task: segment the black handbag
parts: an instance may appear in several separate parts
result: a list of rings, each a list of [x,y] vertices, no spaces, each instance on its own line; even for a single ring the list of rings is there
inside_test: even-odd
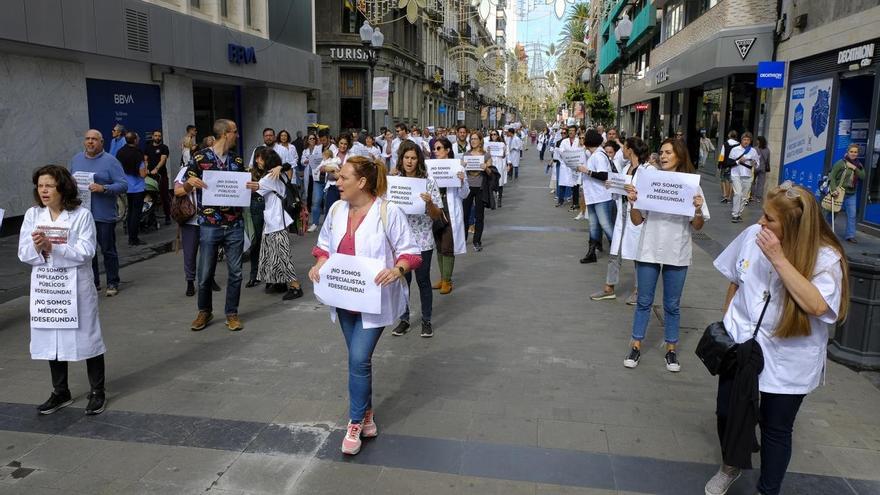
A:
[[[736,348],[738,344],[730,337],[722,321],[718,321],[707,326],[695,350],[696,355],[703,363],[711,375],[728,374],[736,368]],[[764,291],[765,302],[753,334],[752,338],[756,337],[759,330],[770,300],[770,292]]]
[[[446,193],[441,187],[440,192],[443,207],[441,210],[441,217],[432,221],[432,232],[436,235],[441,235],[449,225],[451,223],[447,213],[449,210]]]

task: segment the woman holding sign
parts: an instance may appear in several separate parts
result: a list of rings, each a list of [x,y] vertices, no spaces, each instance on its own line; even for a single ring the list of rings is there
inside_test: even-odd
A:
[[[663,286],[664,325],[666,348],[665,362],[667,371],[679,372],[681,368],[677,358],[676,346],[679,339],[680,301],[688,269],[692,259],[692,231],[699,231],[710,217],[708,209],[704,202],[702,189],[697,185],[697,191],[692,200],[693,214],[688,216],[641,210],[635,204],[629,213],[633,224],[643,226],[635,260],[638,284],[638,293],[633,325],[631,350],[624,361],[624,367],[635,368],[639,363],[641,343],[645,337],[651,313],[657,281],[662,275]],[[664,172],[673,172],[696,174],[685,143],[679,139],[669,138],[662,143],[660,153],[660,169]],[[637,201],[639,193],[635,186],[629,186],[628,200],[633,204]]]
[[[105,381],[104,346],[98,313],[97,296],[91,264],[96,248],[96,235],[93,218],[89,210],[81,207],[75,180],[67,169],[56,165],[48,165],[35,170],[33,177],[35,206],[27,210],[20,232],[18,254],[20,260],[32,266],[31,297],[31,337],[30,348],[32,359],[49,361],[53,390],[49,399],[37,408],[40,414],[49,415],[74,402],[68,386],[68,362],[85,360],[91,389],[85,412],[89,415],[99,414],[104,411],[106,403],[104,385]]]
[[[469,134],[469,140],[471,148],[463,157],[465,165],[467,180],[470,192],[464,202],[464,218],[470,218],[471,210],[475,210],[475,228],[473,240],[474,249],[478,252],[482,251],[482,245],[481,240],[484,227],[484,214],[487,201],[483,199],[488,195],[491,202],[492,192],[491,187],[492,177],[501,173],[492,165],[492,158],[484,151],[482,135],[478,132]],[[469,166],[467,157],[482,157],[482,162],[479,169]]]
[[[440,294],[448,294],[453,290],[452,275],[454,270],[455,256],[466,254],[466,239],[463,212],[463,200],[468,196],[470,191],[465,182],[465,172],[459,172],[458,176],[461,181],[461,187],[453,187],[439,188],[443,204],[443,219],[434,222],[434,233],[438,254],[438,263],[441,275],[440,282],[432,287],[440,290]],[[437,159],[449,159],[452,152],[452,143],[445,137],[436,140],[433,149]]]
[[[498,180],[497,195],[497,204],[498,208],[502,208],[503,189],[508,180],[508,173],[511,168],[508,162],[508,148],[506,143],[498,131],[494,130],[489,132],[489,143],[499,143],[496,145],[489,144],[488,146],[497,147],[494,153],[490,150],[490,154],[493,166],[499,171],[500,175]]]
[[[404,275],[421,264],[420,249],[413,240],[406,215],[395,205],[380,198],[387,192],[386,169],[381,162],[358,156],[348,159],[339,171],[337,182],[341,200],[331,208],[321,230],[317,245],[312,252],[317,261],[309,273],[309,277],[316,285],[321,283],[321,267],[336,254],[379,260],[384,268],[369,282],[381,286],[381,309],[379,313],[358,313],[338,307],[331,307],[331,319],[339,322],[348,348],[350,412],[350,420],[342,445],[342,452],[351,455],[357,454],[361,447],[361,437],[376,437],[377,431],[372,406],[372,387],[371,356],[384,328],[394,322],[404,312],[408,299],[408,290],[402,282]]]
[[[398,152],[397,167],[398,175],[403,177],[427,179],[426,191],[420,194],[421,200],[425,202],[425,214],[407,214],[413,240],[420,247],[422,262],[420,267],[415,270],[416,280],[419,290],[422,318],[421,337],[427,338],[434,337],[431,321],[433,300],[430,276],[430,264],[433,251],[435,245],[432,228],[435,220],[440,220],[443,214],[441,196],[434,180],[428,177],[424,156],[421,146],[411,141],[404,141],[400,146]],[[392,336],[401,336],[408,332],[410,312],[408,303],[400,318],[400,322],[392,332]],[[405,277],[408,288],[411,283],[412,275],[408,272]]]

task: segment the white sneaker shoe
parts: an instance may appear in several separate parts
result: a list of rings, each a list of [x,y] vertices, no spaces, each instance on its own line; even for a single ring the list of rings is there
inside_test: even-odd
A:
[[[705,495],[725,495],[734,482],[741,476],[741,469],[727,466],[722,466],[714,476],[709,480],[705,486]]]
[[[311,224],[306,231],[310,233],[315,231],[317,229],[317,225],[315,224]]]
[[[579,212],[577,216],[572,219],[576,220],[580,220],[584,219],[584,214]]]

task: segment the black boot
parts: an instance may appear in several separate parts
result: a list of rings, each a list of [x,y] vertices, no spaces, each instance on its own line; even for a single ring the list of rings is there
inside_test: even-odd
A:
[[[584,258],[580,259],[580,263],[584,264],[591,263],[597,263],[596,248],[596,243],[593,241],[589,241],[589,246],[588,251]]]

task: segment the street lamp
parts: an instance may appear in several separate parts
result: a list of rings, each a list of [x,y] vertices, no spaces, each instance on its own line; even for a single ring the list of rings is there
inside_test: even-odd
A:
[[[371,127],[370,131],[374,136],[376,131],[375,118],[375,114],[372,106],[373,102],[372,100],[374,73],[375,67],[379,59],[379,54],[384,42],[384,36],[379,27],[373,28],[365,20],[359,31],[361,42],[367,51],[368,55],[368,62],[370,70],[370,76],[369,74],[370,83],[369,87],[370,101],[369,107]]]
[[[620,68],[618,76],[617,114],[616,125],[619,133],[620,128],[623,80],[624,71],[626,64],[626,46],[632,33],[632,24],[627,14],[623,14],[618,21],[614,31],[615,36],[619,50],[620,56]]]

